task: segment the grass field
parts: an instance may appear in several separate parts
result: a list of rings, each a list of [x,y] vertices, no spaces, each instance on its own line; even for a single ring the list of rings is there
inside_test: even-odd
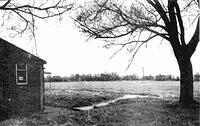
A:
[[[118,82],[88,82],[50,83],[45,84],[46,108],[44,113],[37,114],[33,114],[29,116],[25,117],[16,117],[9,120],[3,121],[0,125],[21,126],[31,125],[32,126],[47,126],[51,125],[54,126],[175,126],[196,126],[200,125],[200,114],[198,106],[193,106],[189,108],[182,108],[177,104],[179,93],[179,82],[169,82],[165,81],[161,82],[149,81],[122,81]],[[127,94],[130,95],[151,96],[149,97],[138,98],[122,99],[118,100],[105,106],[99,107],[94,107],[93,109],[84,111],[74,109],[75,107],[79,107],[88,106],[119,98]],[[194,96],[197,101],[200,102],[200,83],[194,82]]]
[[[154,94],[164,97],[162,98],[173,97],[178,97],[179,95],[179,82],[177,81],[116,81],[112,82],[65,82],[51,83],[51,87],[53,91],[53,93],[64,93],[68,91],[76,91],[80,92],[83,91],[95,93],[96,92],[105,92],[124,93],[147,93]],[[200,82],[194,82],[194,93],[195,97],[199,95],[200,93]],[[50,83],[46,83],[45,86],[45,87],[48,91],[45,93],[49,93],[49,91]]]
[[[118,97],[122,96],[126,94],[133,94],[157,96],[158,98],[162,98],[164,100],[171,100],[175,98],[177,99],[179,96],[179,82],[175,81],[118,81],[114,82],[71,82],[65,83],[67,82],[55,83],[46,83],[46,104],[48,105],[60,107],[66,107],[68,108],[91,105],[91,104],[109,100],[110,99],[114,99]],[[200,98],[200,83],[196,82],[194,84],[194,97],[196,98]]]

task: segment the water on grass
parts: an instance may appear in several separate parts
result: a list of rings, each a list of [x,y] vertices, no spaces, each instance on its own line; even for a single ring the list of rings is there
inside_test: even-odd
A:
[[[46,94],[61,95],[67,96],[74,95],[78,96],[76,97],[87,96],[92,96],[93,98],[96,96],[104,96],[108,94],[110,95],[117,94],[123,94],[118,97],[114,99],[110,100],[100,101],[100,103],[96,103],[88,106],[86,105],[81,105],[78,107],[74,107],[74,109],[84,110],[88,110],[92,109],[96,107],[100,107],[110,105],[108,104],[113,103],[122,99],[141,98],[151,97],[152,98],[161,98],[165,99],[179,97],[179,91],[180,89],[179,82],[175,81],[115,81],[113,82],[67,82],[51,83],[51,90],[48,90],[50,86],[49,83],[46,83],[45,86],[47,90],[46,89]],[[198,82],[194,82],[194,97],[199,97],[200,91],[200,83]]]
[[[103,102],[89,106],[78,107],[74,107],[74,109],[81,110],[86,110],[84,111],[89,110],[96,108],[97,107],[101,107],[106,106],[112,103],[116,102],[120,100],[126,99],[139,98],[145,98],[149,97],[154,98],[159,98],[155,96],[137,94],[133,95],[135,94],[127,94],[121,97],[117,98],[116,99]]]
[[[118,93],[127,94],[149,94],[158,96],[163,98],[174,97],[179,97],[180,83],[179,81],[115,81],[113,82],[57,82],[51,83],[51,91],[48,90],[50,86],[50,83],[45,83],[46,94],[51,93],[56,95],[58,94],[62,94],[66,95],[72,92],[83,93],[97,95],[108,92]],[[200,93],[200,83],[198,82],[194,82],[194,97],[198,97]]]
[[[134,95],[129,94],[125,95],[122,97],[117,98],[113,100],[107,101],[92,105],[88,106],[78,107],[74,107],[74,109],[82,110],[86,110],[84,111],[94,109],[96,107],[101,107],[109,105],[111,103],[117,102],[117,101],[125,99],[138,98],[145,98],[150,96],[146,95]]]

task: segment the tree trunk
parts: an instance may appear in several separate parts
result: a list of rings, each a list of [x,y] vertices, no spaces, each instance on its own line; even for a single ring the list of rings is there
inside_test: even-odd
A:
[[[178,59],[178,63],[180,71],[180,103],[184,105],[190,105],[194,103],[193,96],[193,74],[192,65],[190,60],[191,59],[186,56],[185,56]]]

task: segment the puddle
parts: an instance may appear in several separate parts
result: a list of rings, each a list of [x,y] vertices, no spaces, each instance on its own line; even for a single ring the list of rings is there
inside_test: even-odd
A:
[[[79,110],[83,110],[84,111],[89,110],[100,107],[106,106],[110,104],[111,103],[117,102],[117,101],[125,99],[140,98],[148,98],[149,97],[154,98],[158,98],[159,96],[144,95],[136,95],[128,94],[126,95],[125,95],[114,100],[110,100],[110,101],[103,102],[89,106],[78,107],[74,107],[74,109]]]

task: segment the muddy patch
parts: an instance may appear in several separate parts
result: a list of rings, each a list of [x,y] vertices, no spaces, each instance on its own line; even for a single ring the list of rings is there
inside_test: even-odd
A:
[[[159,96],[157,95],[143,94],[126,94],[113,100],[104,101],[99,103],[87,106],[78,107],[74,107],[73,109],[78,110],[84,110],[82,111],[90,110],[92,109],[101,107],[106,106],[112,103],[114,103],[118,101],[126,99],[141,98],[159,98]]]

